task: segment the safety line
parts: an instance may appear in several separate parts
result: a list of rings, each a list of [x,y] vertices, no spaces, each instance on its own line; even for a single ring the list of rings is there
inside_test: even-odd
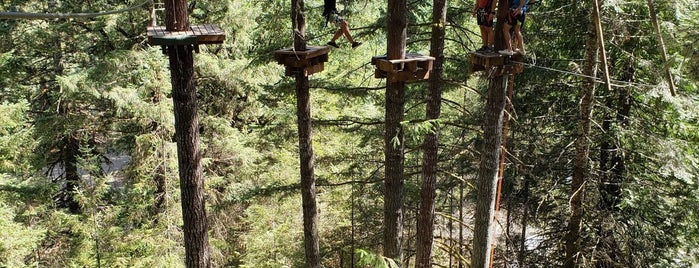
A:
[[[546,67],[517,61],[511,61],[513,62],[525,65],[526,66],[557,72],[571,75],[586,78],[593,79],[595,83],[606,84],[606,82],[599,78],[578,73]],[[657,85],[646,84],[634,82],[625,81],[610,79],[612,86],[619,87],[637,86],[650,87],[654,87]]]
[[[80,18],[92,18],[102,16],[122,13],[138,9],[149,3],[154,2],[151,0],[146,0],[140,4],[130,7],[118,10],[110,11],[106,12],[84,13],[38,13],[16,12],[0,12],[0,19],[25,19],[32,20],[55,19]]]

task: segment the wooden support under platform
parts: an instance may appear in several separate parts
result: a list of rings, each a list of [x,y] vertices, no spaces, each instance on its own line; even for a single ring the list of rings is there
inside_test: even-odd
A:
[[[490,70],[492,66],[501,67],[494,70],[496,71],[495,76],[500,76],[506,74],[518,74],[523,71],[522,58],[522,54],[516,53],[510,56],[504,55],[498,53],[474,51],[470,53],[471,65],[471,72],[475,72],[485,70]]]
[[[288,48],[280,50],[274,51],[273,55],[277,63],[285,66],[285,76],[294,76],[299,73],[301,73],[305,76],[307,76],[324,71],[324,63],[328,61],[328,56],[329,48],[326,46],[308,46],[306,51],[297,51],[292,48]]]
[[[408,53],[404,59],[389,60],[385,55],[372,57],[371,64],[376,66],[375,74],[375,78],[387,78],[389,82],[409,82],[429,79],[428,78],[435,58],[430,56],[425,56],[418,54]]]
[[[206,24],[202,25],[192,25],[188,31],[167,31],[165,26],[151,26],[147,27],[147,32],[148,40],[151,45],[160,45],[165,53],[168,46],[189,45],[193,45],[196,51],[198,52],[198,45],[203,44],[221,44],[225,39],[225,33],[217,25]]]

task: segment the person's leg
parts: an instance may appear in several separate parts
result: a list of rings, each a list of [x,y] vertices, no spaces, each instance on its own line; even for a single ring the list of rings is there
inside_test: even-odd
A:
[[[522,27],[524,26],[525,18],[525,14],[521,14],[518,19],[519,20],[519,24],[515,26],[515,32],[517,41],[517,45],[520,49],[520,53],[523,55],[527,54],[526,53],[525,48],[523,40],[523,36],[521,32]]]
[[[512,27],[510,24],[506,23],[503,26],[503,31],[505,43],[506,50],[508,51],[512,51],[511,38],[511,36],[510,31]]]
[[[479,25],[481,36],[483,47],[487,47],[488,43],[488,27],[481,25]]]
[[[332,39],[331,38],[331,42],[335,42],[337,39],[341,37],[343,33],[342,29],[338,29],[335,33]]]
[[[344,20],[342,21],[341,22],[341,27],[339,31],[340,31],[343,33],[350,43],[354,43],[354,41],[350,33],[349,27],[347,22]]]
[[[515,38],[515,47],[519,49],[521,54],[526,54],[524,46],[523,37],[521,31],[521,27],[520,25],[516,25],[514,28]]]
[[[339,45],[336,44],[336,40],[342,36],[343,32],[341,28],[341,26],[335,33],[330,42],[327,43],[327,45],[334,46],[332,47],[339,48]],[[335,25],[337,25],[336,23]]]

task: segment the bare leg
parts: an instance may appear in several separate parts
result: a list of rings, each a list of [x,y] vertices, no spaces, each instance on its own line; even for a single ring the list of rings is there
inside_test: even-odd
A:
[[[344,21],[341,21],[341,26],[339,32],[341,31],[346,37],[350,43],[354,43],[354,41],[350,33],[349,27],[346,21],[342,20]]]
[[[521,27],[519,24],[514,27],[516,45],[515,46],[519,48],[522,54],[526,54],[524,45],[523,38],[521,31]]]
[[[494,47],[494,38],[495,36],[494,31],[494,27],[487,27],[487,36],[488,46],[493,47]]]
[[[342,36],[343,33],[341,29],[338,29],[331,40],[331,42],[335,42],[340,36]]]
[[[506,49],[506,50],[511,51],[512,51],[511,38],[510,29],[511,31],[512,26],[506,23],[504,25],[503,32],[505,41]]]
[[[482,26],[481,24],[480,29],[483,46],[487,46],[489,43],[489,32],[488,27]]]

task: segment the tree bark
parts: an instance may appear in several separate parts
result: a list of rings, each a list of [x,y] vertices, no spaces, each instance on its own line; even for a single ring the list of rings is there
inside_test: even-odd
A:
[[[583,73],[588,77],[583,79],[579,118],[576,132],[574,166],[571,187],[571,193],[569,201],[571,213],[568,225],[568,229],[564,238],[565,242],[565,257],[564,268],[571,268],[578,267],[580,247],[579,240],[583,214],[583,204],[585,183],[588,173],[589,136],[596,84],[595,79],[589,77],[596,77],[597,64],[599,45],[595,23],[598,18],[597,9],[593,6],[593,10],[588,27],[588,37],[585,47],[585,60],[583,68]]]
[[[403,179],[404,163],[404,134],[400,122],[404,119],[405,87],[405,82],[387,82],[386,96],[385,125],[384,141],[385,145],[385,162],[384,223],[384,256],[396,260],[401,267],[402,256],[403,200],[404,183]],[[387,35],[387,59],[404,59],[405,51],[407,31],[407,11],[406,0],[388,0]]]
[[[297,109],[297,122],[299,142],[300,165],[301,187],[303,212],[304,248],[307,268],[317,268],[321,267],[319,250],[319,238],[317,228],[317,214],[315,184],[314,169],[314,158],[312,142],[312,132],[309,85],[309,78],[301,72],[295,75],[296,85]],[[305,25],[304,4],[304,0],[292,0],[292,10],[291,17],[294,30],[294,49],[298,51],[305,51],[307,48],[305,37]]]
[[[299,144],[301,185],[303,210],[304,240],[304,244],[306,260],[306,267],[313,268],[321,267],[320,264],[317,224],[317,215],[315,185],[314,168],[314,159],[312,143],[312,132],[310,106],[309,82],[308,77],[301,73],[296,75],[297,116]]]
[[[434,124],[433,132],[426,134],[423,146],[424,148],[424,155],[422,171],[423,179],[420,194],[420,203],[417,227],[416,258],[415,268],[427,267],[431,267],[431,258],[433,241],[435,204],[435,188],[437,175],[439,124]],[[429,83],[429,93],[427,99],[427,105],[426,118],[429,120],[435,120],[439,118],[441,109],[442,72],[444,57],[444,44],[447,4],[447,0],[435,0],[433,7],[433,18],[430,55],[436,58],[435,60]]]
[[[204,193],[204,180],[202,174],[198,116],[197,111],[197,98],[196,91],[193,81],[193,48],[189,46],[169,46],[168,53],[171,73],[172,97],[174,105],[175,125],[175,136],[177,144],[178,164],[180,181],[181,201],[184,227],[185,257],[185,263],[187,267],[210,267],[209,241],[207,232],[208,226],[205,208]],[[182,31],[189,27],[187,8],[187,3],[183,0],[165,1],[166,20],[166,30],[171,31]]]
[[[489,268],[491,264],[491,254],[494,235],[494,225],[496,194],[500,155],[501,151],[503,123],[506,100],[505,76],[492,76],[489,83],[483,130],[484,143],[482,149],[476,186],[476,207],[474,227],[474,236],[472,246],[472,268]],[[496,51],[505,48],[505,42],[502,31],[504,18],[508,15],[508,0],[498,0],[498,18],[495,28],[495,45]]]
[[[490,255],[493,242],[496,191],[498,178],[498,172],[501,149],[502,137],[502,130],[505,105],[506,101],[505,76],[499,76],[491,79],[489,83],[487,101],[484,124],[484,142],[481,154],[476,188],[477,200],[475,216],[475,220],[472,259],[472,267],[477,268],[488,268],[490,265]]]
[[[61,194],[62,198],[60,201],[63,205],[68,208],[70,212],[76,214],[81,213],[81,206],[75,197],[78,186],[80,180],[80,176],[78,170],[78,163],[79,149],[80,145],[78,140],[69,133],[63,140],[63,165],[65,173],[65,184],[64,193]]]

